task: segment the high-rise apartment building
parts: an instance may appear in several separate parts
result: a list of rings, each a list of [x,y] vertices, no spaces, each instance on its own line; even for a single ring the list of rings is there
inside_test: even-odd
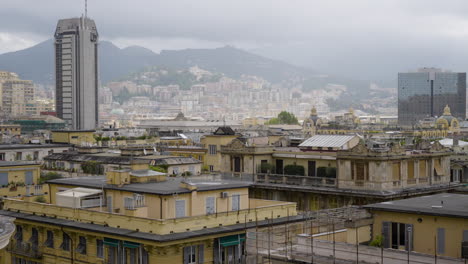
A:
[[[414,72],[398,73],[398,123],[403,126],[410,126],[415,125],[418,121],[428,117],[440,116],[443,112],[446,105],[450,107],[453,116],[460,120],[464,120],[466,116],[466,73],[456,73],[434,68],[422,68]]]
[[[30,110],[34,107],[34,91],[35,91],[33,82],[29,80],[21,80],[17,74],[9,72],[0,72],[0,106],[1,114],[6,118],[19,116],[26,115],[33,115],[36,113]]]
[[[56,87],[56,106],[57,116],[67,122],[69,128],[75,130],[87,130],[96,128],[98,121],[98,97],[97,93],[98,89],[98,33],[94,21],[86,17],[63,19],[58,22],[55,34],[55,53]]]

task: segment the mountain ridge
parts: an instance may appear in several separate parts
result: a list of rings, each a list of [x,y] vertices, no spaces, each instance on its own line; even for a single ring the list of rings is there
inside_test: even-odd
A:
[[[310,70],[292,65],[278,60],[271,59],[230,46],[208,49],[163,50],[158,54],[144,47],[138,46],[130,46],[121,49],[109,41],[101,41],[99,45],[99,69],[101,82],[106,83],[150,66],[158,66],[178,68],[187,68],[195,65],[210,71],[222,73],[230,77],[237,78],[243,74],[259,76],[273,83],[277,83],[292,78],[303,78],[314,73]],[[54,56],[53,39],[49,39],[31,47],[18,51],[0,54],[0,70],[16,72],[24,79],[30,79],[37,83],[46,84],[54,84]]]

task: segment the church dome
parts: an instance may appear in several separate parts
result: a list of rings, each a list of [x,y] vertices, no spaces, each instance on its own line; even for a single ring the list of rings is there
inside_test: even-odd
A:
[[[439,127],[439,125],[444,126],[447,128],[450,127],[458,127],[458,120],[454,117],[451,114],[450,108],[447,104],[444,109],[444,111],[443,115],[439,117],[436,121],[436,123]]]

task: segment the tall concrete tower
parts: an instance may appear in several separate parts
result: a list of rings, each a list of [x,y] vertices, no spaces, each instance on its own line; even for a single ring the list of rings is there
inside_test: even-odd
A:
[[[55,34],[55,66],[56,88],[56,106],[57,116],[67,122],[70,129],[77,130],[90,130],[95,129],[98,123],[98,33],[96,27],[95,22],[85,16],[78,18],[63,19],[59,20],[57,26]]]

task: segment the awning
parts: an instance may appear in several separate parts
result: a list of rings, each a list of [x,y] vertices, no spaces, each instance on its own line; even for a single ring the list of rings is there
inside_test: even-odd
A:
[[[240,242],[246,241],[245,240],[245,234],[239,234],[237,235],[233,235],[219,238],[220,245],[224,247],[232,246],[240,244]]]
[[[444,175],[440,162],[440,160],[435,160],[434,167],[435,170],[437,175],[439,176],[443,176]]]
[[[119,245],[119,240],[108,238],[104,238],[104,240],[103,244],[106,245],[114,247],[118,247]]]
[[[127,241],[123,241],[123,246],[129,248],[139,248],[140,246],[140,244],[138,243]]]

